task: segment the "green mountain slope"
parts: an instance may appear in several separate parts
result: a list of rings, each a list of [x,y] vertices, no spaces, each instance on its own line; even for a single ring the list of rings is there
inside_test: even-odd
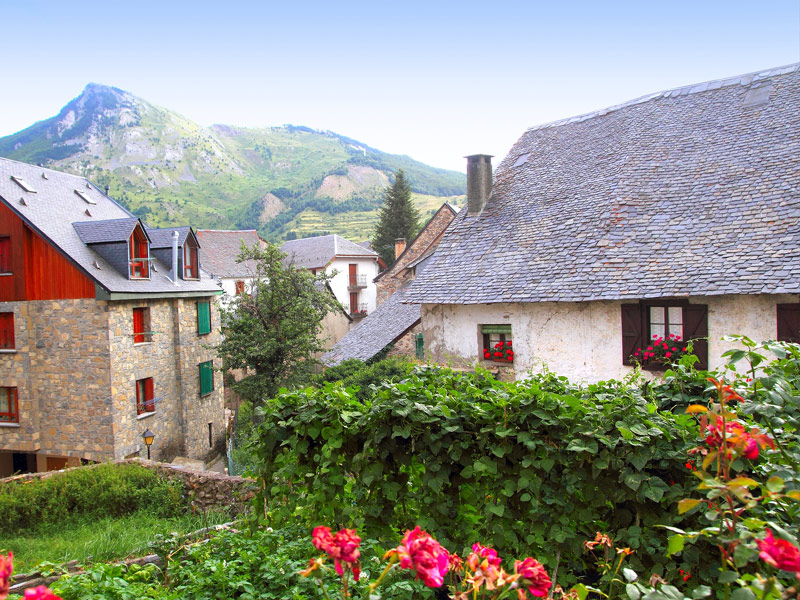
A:
[[[323,233],[337,233],[358,240],[370,237],[385,187],[391,183],[394,172],[402,167],[408,176],[422,215],[429,214],[445,201],[460,203],[465,192],[465,176],[461,173],[429,167],[406,156],[391,155],[335,133],[290,125],[266,128],[248,128],[217,125],[205,129],[174,112],[153,105],[120,89],[90,83],[79,97],[68,103],[57,115],[0,140],[0,156],[83,175],[101,186],[109,186],[109,194],[154,226],[191,224],[203,228],[256,228],[268,239],[277,240]]]

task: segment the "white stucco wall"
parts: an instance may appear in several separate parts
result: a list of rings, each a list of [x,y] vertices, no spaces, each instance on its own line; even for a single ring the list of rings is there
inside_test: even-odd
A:
[[[378,274],[378,264],[376,258],[341,257],[333,260],[326,268],[326,272],[330,274],[336,271],[337,273],[330,282],[331,287],[336,297],[342,305],[349,306],[350,300],[348,288],[349,282],[349,264],[357,264],[357,274],[366,276],[367,287],[359,290],[359,303],[366,303],[368,313],[374,312],[377,305],[377,287],[373,280]]]
[[[235,286],[236,281],[245,281],[245,290],[249,291],[255,278],[235,277],[233,278],[215,278],[221,286],[224,292],[218,299],[223,306],[227,306],[236,293]]]
[[[546,368],[575,382],[594,382],[605,379],[624,377],[632,368],[622,364],[621,301],[599,301],[580,303],[544,303],[461,305],[422,305],[422,324],[426,352],[434,361],[444,364],[468,365],[478,363],[479,339],[479,326],[483,324],[511,324],[515,357],[514,368],[517,379],[525,377],[528,372],[537,372]],[[797,302],[799,297],[790,295],[771,295],[749,296],[726,295],[722,296],[689,298],[691,304],[708,304],[709,365],[712,369],[722,364],[721,354],[735,345],[720,340],[723,335],[742,334],[759,341],[775,338],[777,333],[776,304]]]

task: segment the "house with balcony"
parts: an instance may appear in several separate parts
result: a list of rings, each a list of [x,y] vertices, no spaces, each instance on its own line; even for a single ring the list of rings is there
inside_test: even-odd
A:
[[[337,299],[356,322],[374,311],[377,305],[377,289],[374,279],[378,275],[380,267],[377,253],[337,235],[328,235],[288,241],[281,246],[281,250],[287,255],[286,259],[297,267],[307,268],[314,273],[323,272],[334,275],[329,284]]]
[[[681,352],[691,340],[701,368],[718,368],[735,344],[722,338],[727,334],[742,334],[756,340],[800,341],[800,65],[796,64],[660,92],[588,114],[528,128],[493,173],[490,155],[467,157],[467,208],[460,212],[441,239],[432,261],[407,290],[403,302],[420,304],[426,355],[437,362],[498,368],[517,378],[544,368],[578,382],[625,377],[655,338],[673,341],[669,351]],[[663,361],[643,365],[653,376],[664,370]]]
[[[200,267],[198,240],[189,226],[153,230],[83,177],[0,158],[0,475],[57,469],[90,461],[103,461],[147,454],[142,435],[147,429],[155,435],[150,455],[156,460],[169,460],[178,455],[202,460],[223,448],[225,435],[221,378],[216,374],[213,347],[219,339],[219,314],[212,300],[221,289]]]

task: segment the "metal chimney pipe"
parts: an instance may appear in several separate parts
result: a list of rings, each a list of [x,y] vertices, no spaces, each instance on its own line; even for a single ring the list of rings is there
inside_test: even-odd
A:
[[[479,154],[467,156],[467,195],[468,215],[475,215],[480,214],[485,207],[491,195],[492,189],[492,166],[491,161],[492,155],[486,155]]]
[[[172,231],[172,279],[174,284],[178,286],[178,241],[179,235],[178,231]]]

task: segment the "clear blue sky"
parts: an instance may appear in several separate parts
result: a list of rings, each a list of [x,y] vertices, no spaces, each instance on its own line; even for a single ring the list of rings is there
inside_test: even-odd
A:
[[[0,93],[0,137],[54,115],[90,81],[116,86],[204,125],[219,123],[247,126],[294,124],[333,130],[388,152],[407,154],[431,165],[463,170],[467,153],[490,153],[502,158],[527,127],[613,105],[648,93],[800,61],[800,0],[561,1],[447,2],[438,0],[395,2],[277,2],[141,0],[134,2],[63,0],[0,0],[4,55]]]

